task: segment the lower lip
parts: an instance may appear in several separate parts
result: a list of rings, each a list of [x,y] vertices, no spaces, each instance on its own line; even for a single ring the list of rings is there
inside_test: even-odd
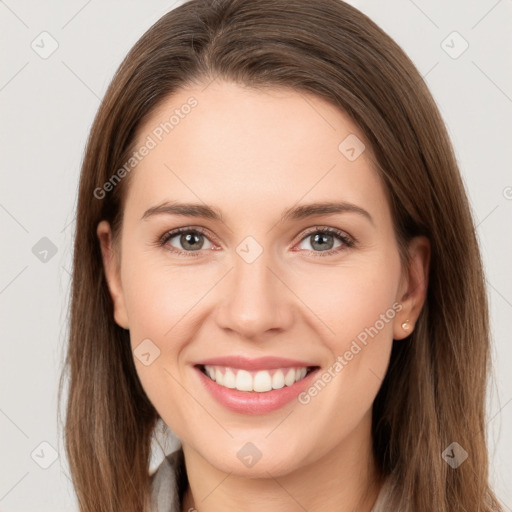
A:
[[[202,372],[200,368],[193,367],[198,373],[203,384],[215,399],[223,406],[237,413],[258,415],[271,412],[281,408],[294,399],[306,388],[310,385],[311,380],[318,370],[318,368],[310,372],[302,379],[289,386],[265,392],[245,391],[241,391],[222,386],[215,382]]]

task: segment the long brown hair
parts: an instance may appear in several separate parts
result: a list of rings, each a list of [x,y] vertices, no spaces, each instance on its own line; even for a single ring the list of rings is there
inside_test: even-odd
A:
[[[395,479],[394,497],[401,511],[496,511],[501,507],[489,485],[485,421],[485,398],[490,359],[488,309],[481,259],[470,209],[451,144],[439,111],[420,74],[399,46],[366,16],[341,0],[190,0],[164,16],[145,33],[122,62],[100,106],[90,134],[81,171],[77,210],[70,310],[70,333],[65,367],[61,379],[70,379],[64,433],[69,464],[81,512],[149,511],[151,439],[160,416],[146,396],[136,373],[127,332],[114,322],[113,309],[105,278],[96,228],[102,218],[111,222],[115,237],[119,234],[129,176],[100,198],[95,194],[129,158],[140,124],[170,94],[192,83],[207,83],[216,78],[255,87],[286,87],[322,97],[352,117],[372,146],[376,171],[385,183],[403,262],[407,263],[406,242],[416,235],[427,235],[431,245],[431,263],[426,301],[411,337],[394,344],[389,368],[374,404],[372,429],[374,450],[380,472]],[[469,456],[456,470],[446,463],[441,453],[453,442],[457,442]]]

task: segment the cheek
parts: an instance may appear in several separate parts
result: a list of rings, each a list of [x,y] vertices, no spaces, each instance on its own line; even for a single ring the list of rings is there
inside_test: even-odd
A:
[[[187,323],[190,314],[201,298],[214,284],[213,275],[211,284],[205,272],[198,272],[193,265],[188,266],[174,267],[166,263],[164,258],[155,258],[142,253],[130,259],[126,259],[123,271],[123,288],[127,313],[130,324],[130,332],[145,337],[154,337],[161,340],[175,336],[175,330],[179,330],[181,322]]]
[[[354,264],[318,270],[312,279],[310,273],[306,280],[306,273],[298,277],[294,285],[298,295],[302,297],[318,319],[325,325],[326,339],[330,339],[331,350],[338,354],[345,351],[347,344],[361,334],[360,338],[364,338],[364,333],[368,330],[375,326],[383,337],[392,336],[393,320],[399,307],[396,300],[400,276],[400,265],[398,255],[391,251],[387,256],[376,255],[363,259]]]
[[[162,258],[139,252],[126,257],[123,262],[123,290],[129,323],[131,347],[137,372],[142,385],[151,401],[159,411],[165,411],[171,395],[177,408],[188,400],[178,382],[184,382],[187,377],[183,358],[187,345],[192,342],[201,326],[201,299],[211,291],[218,280],[218,276],[204,267],[201,271],[193,265],[179,267],[170,265]],[[146,361],[137,355],[149,353],[150,364],[146,365]]]
[[[189,398],[179,383],[184,381],[185,371],[180,364],[183,349],[194,337],[194,331],[200,323],[195,321],[195,306],[211,286],[203,279],[194,278],[193,266],[179,268],[173,268],[160,260],[151,259],[142,252],[125,259],[123,263],[123,290],[129,323],[131,348],[133,352],[135,367],[143,388],[158,412],[164,416],[170,411],[169,404],[173,404],[172,408],[173,414],[171,418],[164,417],[164,421],[174,421],[173,425],[178,433],[182,431],[176,424],[176,418],[186,417],[186,408]],[[148,353],[149,357],[139,357]]]
[[[316,417],[319,424],[316,434],[324,436],[326,446],[347,434],[357,426],[370,409],[387,370],[393,339],[393,323],[401,307],[396,298],[400,274],[400,265],[398,257],[391,253],[386,257],[373,259],[372,263],[340,269],[319,280],[315,279],[315,293],[308,295],[311,307],[329,328],[322,341],[329,350],[330,358],[314,383],[301,396],[299,401],[311,417]]]
[[[323,407],[336,411],[331,419],[341,429],[354,427],[370,408],[386,373],[393,341],[393,325],[401,306],[396,300],[401,271],[398,253],[391,248],[388,252],[374,253],[352,265],[337,268],[316,276],[307,298],[308,305],[329,329],[321,329],[326,333],[321,342],[329,349],[330,357],[325,363],[324,380],[329,382],[324,388],[321,382],[308,391],[301,403],[310,404],[312,414],[320,414]],[[302,289],[301,296],[306,298],[306,288]]]

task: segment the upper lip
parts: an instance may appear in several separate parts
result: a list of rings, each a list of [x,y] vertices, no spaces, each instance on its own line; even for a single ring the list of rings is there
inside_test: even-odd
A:
[[[217,366],[223,366],[251,371],[270,369],[275,369],[291,367],[307,367],[305,368],[316,366],[313,363],[285,358],[273,357],[269,356],[251,359],[241,356],[228,356],[224,357],[218,357],[201,360],[195,363],[196,366],[202,366],[206,365]]]

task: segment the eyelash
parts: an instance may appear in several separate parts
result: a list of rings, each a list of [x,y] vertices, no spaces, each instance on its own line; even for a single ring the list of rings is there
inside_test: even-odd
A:
[[[324,234],[331,234],[336,236],[343,244],[342,246],[337,248],[326,251],[307,251],[314,254],[314,257],[322,257],[331,256],[342,251],[343,250],[354,247],[357,241],[338,229],[329,227],[321,227],[317,226],[306,231],[305,235],[299,240],[299,244],[309,236],[319,233]],[[182,227],[165,233],[155,242],[159,246],[165,246],[169,240],[182,233],[199,233],[209,238],[205,230],[201,228]],[[171,246],[167,249],[174,253],[186,256],[187,257],[200,257],[202,250],[194,251],[184,251]]]

